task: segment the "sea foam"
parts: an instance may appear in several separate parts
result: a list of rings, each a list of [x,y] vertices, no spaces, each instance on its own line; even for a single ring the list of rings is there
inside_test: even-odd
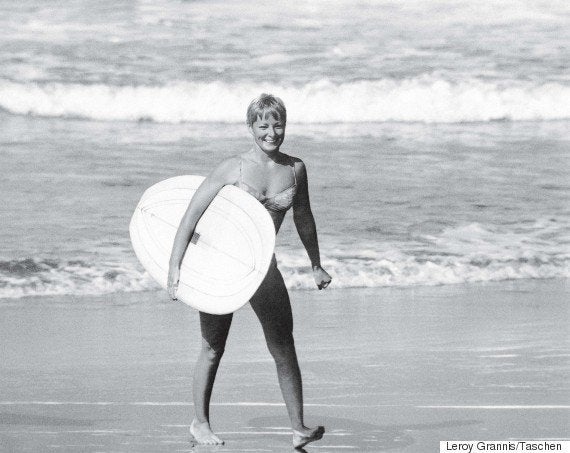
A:
[[[541,218],[531,222],[521,222],[511,225],[494,225],[478,223],[467,223],[448,227],[436,232],[412,232],[404,242],[366,241],[366,246],[333,244],[321,250],[323,266],[333,277],[332,288],[426,286],[479,282],[531,279],[570,278],[570,250],[567,246],[570,241],[568,222],[551,218]],[[59,295],[95,295],[159,289],[159,285],[144,271],[132,253],[127,253],[112,260],[74,259],[29,258],[0,261],[0,298],[14,299],[26,296]],[[276,252],[278,264],[288,289],[310,289],[315,287],[306,253],[298,248],[278,248]]]
[[[233,84],[219,81],[205,82],[173,82],[160,86],[114,86],[102,84],[22,83],[0,79],[0,107],[10,113],[51,117],[76,117],[104,121],[136,121],[145,120],[169,123],[192,122],[221,122],[240,123],[244,121],[244,110],[251,98],[261,91],[268,91],[277,94],[286,100],[290,117],[293,121],[313,123],[368,122],[384,122],[388,121],[441,123],[476,122],[499,120],[553,120],[570,118],[570,86],[555,82],[539,84],[530,82],[494,83],[474,79],[451,81],[433,76],[423,76],[404,80],[384,79],[336,83],[325,79],[298,86],[282,86],[245,82]]]
[[[31,296],[75,295],[98,295],[121,292],[145,291],[160,288],[149,275],[133,263],[129,264],[104,262],[95,264],[91,264],[81,260],[69,260],[39,259],[28,258],[21,260],[0,261],[0,298],[6,298],[10,299]]]

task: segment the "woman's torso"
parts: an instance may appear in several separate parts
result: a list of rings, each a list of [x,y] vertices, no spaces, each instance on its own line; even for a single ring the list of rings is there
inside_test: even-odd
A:
[[[272,174],[270,174],[250,158],[249,153],[239,156],[239,177],[234,185],[249,193],[262,203],[272,218],[277,232],[281,225],[287,211],[293,204],[297,188],[297,178],[294,163],[294,158],[283,153],[282,162],[278,163]],[[272,193],[274,185],[285,188]]]

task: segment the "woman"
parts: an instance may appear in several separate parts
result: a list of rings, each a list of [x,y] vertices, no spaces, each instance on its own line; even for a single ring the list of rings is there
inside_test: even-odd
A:
[[[277,233],[281,225],[287,210],[293,206],[294,223],[311,261],[315,283],[321,290],[329,285],[331,278],[321,267],[315,222],[310,208],[306,168],[301,160],[280,152],[280,147],[284,140],[286,121],[286,110],[282,100],[271,95],[263,94],[250,103],[247,112],[247,126],[253,138],[253,148],[244,154],[229,158],[218,165],[199,187],[182,219],[174,241],[170,262],[168,289],[170,296],[175,300],[182,258],[199,218],[222,187],[226,185],[235,185],[249,192],[263,204],[271,216]],[[291,307],[286,288],[274,256],[268,272],[250,303],[261,323],[269,351],[275,360],[280,387],[284,398],[293,429],[293,446],[299,448],[323,437],[324,427],[309,428],[304,425],[303,414],[302,382],[292,334],[293,326]],[[211,430],[209,416],[209,403],[217,369],[223,353],[233,314],[215,315],[200,312],[202,346],[195,370],[193,390],[195,416],[190,429],[192,434],[200,444],[216,445],[224,442]]]

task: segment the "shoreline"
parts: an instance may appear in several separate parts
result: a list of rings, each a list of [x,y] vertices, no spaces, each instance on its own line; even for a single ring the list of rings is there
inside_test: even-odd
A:
[[[561,279],[426,287],[346,289],[330,291],[291,291],[296,340],[303,376],[308,424],[324,423],[328,429],[323,440],[307,447],[307,451],[394,451],[417,452],[437,451],[440,439],[543,439],[566,438],[570,413],[570,393],[568,383],[568,282]],[[0,370],[0,449],[7,451],[123,451],[127,452],[210,451],[207,447],[193,447],[188,431],[192,410],[191,384],[193,364],[199,348],[197,312],[183,304],[157,298],[159,291],[105,296],[19,299],[17,304],[1,305],[0,336],[5,351]],[[212,399],[212,425],[227,442],[215,451],[290,451],[290,432],[272,361],[266,349],[260,326],[248,305],[236,313]]]
[[[447,294],[456,290],[473,290],[490,288],[502,291],[527,291],[534,290],[539,291],[543,288],[555,287],[562,291],[570,291],[570,279],[558,277],[550,278],[536,278],[478,281],[427,285],[423,284],[416,284],[392,286],[381,286],[331,287],[321,294],[346,294],[361,293],[365,294],[411,292],[424,291],[429,293],[430,289]],[[24,303],[34,303],[34,301],[44,301],[48,303],[75,303],[79,300],[90,303],[104,303],[111,301],[116,304],[116,299],[124,298],[128,304],[149,303],[170,303],[164,289],[151,289],[136,291],[114,292],[98,294],[50,294],[46,295],[38,294],[16,297],[10,297],[0,298],[0,309],[10,305],[15,305],[19,302]],[[315,292],[317,288],[288,288],[289,295],[302,294],[310,294]]]

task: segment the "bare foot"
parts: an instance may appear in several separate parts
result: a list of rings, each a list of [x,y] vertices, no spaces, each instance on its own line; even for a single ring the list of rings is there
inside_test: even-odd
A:
[[[301,449],[305,446],[311,442],[319,440],[323,437],[325,430],[324,426],[319,426],[315,428],[306,428],[301,431],[293,430],[293,447],[296,449]]]
[[[190,426],[190,432],[194,437],[197,442],[202,445],[223,445],[224,441],[222,440],[212,431],[208,422],[200,422],[194,418]]]

